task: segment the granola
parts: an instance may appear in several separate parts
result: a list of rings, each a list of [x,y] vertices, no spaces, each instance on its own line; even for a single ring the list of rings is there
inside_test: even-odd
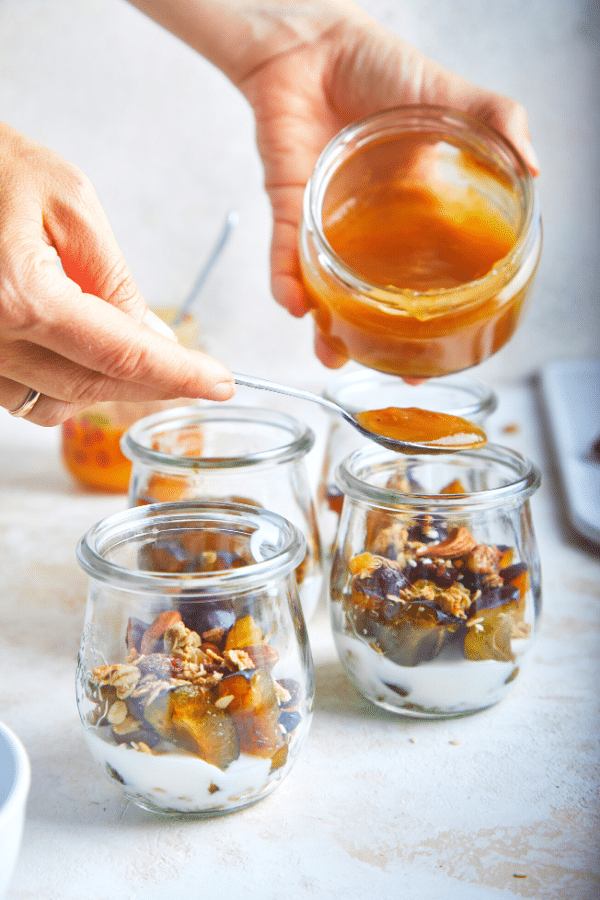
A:
[[[466,660],[515,661],[511,640],[529,637],[530,625],[525,622],[525,601],[529,585],[527,566],[513,560],[514,548],[480,542],[464,524],[451,524],[438,517],[424,515],[409,527],[378,512],[369,521],[364,550],[349,560],[350,588],[341,598],[350,630],[389,660],[403,666],[413,666],[435,659],[448,644],[460,647]],[[457,482],[449,486],[449,492],[458,493]]]
[[[298,713],[292,714],[288,708],[291,682],[279,683],[270,674],[279,657],[277,651],[249,615],[235,620],[229,628],[211,626],[201,633],[187,626],[178,610],[164,610],[150,624],[130,619],[126,630],[126,653],[124,661],[99,666],[87,673],[86,694],[92,704],[87,723],[105,730],[110,741],[147,754],[163,754],[171,749],[192,753],[223,770],[243,753],[271,760],[271,769],[284,766],[292,733],[302,719]],[[253,644],[239,644],[251,639]]]

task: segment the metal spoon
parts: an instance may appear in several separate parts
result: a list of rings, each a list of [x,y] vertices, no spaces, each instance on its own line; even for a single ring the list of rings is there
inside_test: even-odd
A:
[[[233,373],[236,384],[254,388],[267,390],[292,396],[302,400],[314,402],[331,411],[340,415],[365,437],[393,451],[406,454],[439,454],[480,447],[486,443],[487,439],[483,431],[472,423],[458,417],[420,410],[399,410],[393,409],[352,414],[338,404],[310,391],[281,384],[253,376]],[[447,431],[445,435],[438,435],[435,440],[403,440],[395,438],[389,434],[380,433],[364,426],[357,417],[363,416],[378,419],[384,423],[386,418],[393,419],[395,413],[423,413],[434,418],[435,423],[443,426],[450,425],[464,427],[462,431]],[[377,416],[378,413],[391,415]]]
[[[174,319],[170,324],[170,328],[176,328],[182,324],[186,315],[194,303],[214,265],[219,257],[225,246],[233,229],[239,220],[239,214],[235,209],[231,209],[227,214],[225,222],[217,240],[211,252],[197,278],[190,292],[181,305]]]

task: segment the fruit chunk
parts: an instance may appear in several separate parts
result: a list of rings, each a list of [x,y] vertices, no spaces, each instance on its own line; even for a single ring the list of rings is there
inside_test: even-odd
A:
[[[153,473],[149,479],[146,487],[136,501],[136,506],[145,505],[160,502],[171,502],[183,499],[188,486],[186,477],[169,476]]]
[[[470,660],[495,660],[503,662],[515,661],[511,646],[511,639],[513,627],[515,620],[516,604],[511,603],[504,606],[482,609],[477,612],[475,623],[468,627],[464,642],[464,653],[466,658]]]
[[[263,643],[263,633],[251,616],[247,615],[238,619],[228,633],[225,644],[225,650],[240,649]]]
[[[209,763],[224,769],[239,756],[240,747],[236,730],[232,718],[227,710],[218,708],[212,700],[210,690],[189,684],[161,694],[145,707],[144,714],[145,719],[162,737],[191,752],[196,754]]]
[[[377,618],[368,613],[361,615],[358,607],[353,608],[352,617],[357,634],[361,637],[373,639],[378,647],[389,660],[399,665],[410,667],[432,660],[439,654],[448,636],[457,630],[459,623],[456,618],[445,614],[434,605],[423,602],[414,602],[403,607],[389,601],[379,611]],[[389,624],[381,620],[389,616]]]
[[[272,758],[286,743],[279,724],[279,708],[272,678],[264,669],[248,670],[225,677],[218,685],[219,696],[224,702],[227,697],[227,710],[231,715],[238,735],[241,752],[264,758]]]

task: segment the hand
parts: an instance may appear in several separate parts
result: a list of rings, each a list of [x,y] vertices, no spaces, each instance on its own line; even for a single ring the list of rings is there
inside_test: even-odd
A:
[[[202,353],[186,350],[177,343],[171,331],[148,309],[123,259],[91,184],[74,166],[0,122],[0,406],[13,411],[22,404],[31,388],[42,395],[26,418],[40,425],[55,425],[67,419],[76,408],[102,400],[140,400],[202,397],[218,400],[228,399],[234,392],[232,375],[224,366]]]
[[[274,223],[271,251],[271,286],[274,298],[294,316],[303,316],[309,309],[298,265],[297,239],[304,189],[321,151],[340,129],[358,119],[396,105],[420,103],[449,106],[467,113],[502,132],[520,151],[533,174],[537,174],[537,163],[529,138],[526,111],[515,101],[479,87],[438,65],[405,42],[383,28],[350,2],[320,4],[322,22],[312,24],[314,33],[307,38],[308,26],[298,26],[298,41],[288,41],[289,46],[265,60],[238,84],[255,111],[258,147],[265,167],[265,183],[272,204]],[[334,368],[346,362],[322,342],[317,331],[314,350],[324,364]],[[290,32],[296,27],[290,13]]]

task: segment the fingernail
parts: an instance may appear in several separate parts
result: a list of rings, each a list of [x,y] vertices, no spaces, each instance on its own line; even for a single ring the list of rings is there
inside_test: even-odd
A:
[[[224,381],[217,384],[211,389],[211,391],[205,394],[205,399],[217,401],[222,401],[230,399],[234,395],[235,391],[234,383],[231,381]]]
[[[150,309],[147,310],[143,317],[143,323],[156,332],[172,340],[177,341],[177,337],[174,331],[157,315]]]

